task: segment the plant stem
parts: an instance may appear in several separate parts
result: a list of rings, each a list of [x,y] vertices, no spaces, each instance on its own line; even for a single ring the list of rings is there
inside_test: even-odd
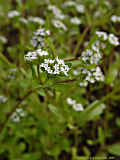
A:
[[[12,110],[11,112],[7,114],[6,119],[2,125],[0,127],[0,132],[1,134],[9,120],[12,115],[16,110],[23,102],[23,101],[29,97],[35,90],[31,90],[27,92],[28,93],[24,95],[21,99]]]
[[[80,60],[80,57],[74,57],[76,58],[67,59],[63,60],[66,62],[69,61],[73,61]]]
[[[54,85],[59,84],[72,82],[79,80],[80,79],[74,78],[76,79],[67,80],[55,82]]]
[[[73,52],[73,56],[76,56],[80,47],[81,43],[82,45],[83,40],[87,33],[89,29],[89,27],[86,27],[83,32],[82,35],[81,34],[77,41],[77,44]]]
[[[42,81],[40,75],[40,68],[38,64],[37,67],[38,78],[40,81],[41,86],[42,85]]]

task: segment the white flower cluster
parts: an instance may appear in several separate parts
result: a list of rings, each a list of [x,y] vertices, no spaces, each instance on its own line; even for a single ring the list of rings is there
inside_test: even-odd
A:
[[[70,19],[70,22],[73,24],[77,25],[81,24],[81,20],[77,17],[74,17]]]
[[[20,120],[23,116],[24,118],[26,114],[22,108],[18,108],[17,110],[16,108],[16,112],[12,114],[11,119],[13,122],[20,122]]]
[[[118,36],[117,38],[114,34],[110,34],[108,37],[109,42],[113,45],[116,46],[120,45],[119,44]]]
[[[80,4],[78,5],[77,3],[76,8],[76,10],[80,13],[84,13],[85,9],[84,5]]]
[[[98,66],[95,68],[89,69],[80,67],[73,71],[73,74],[77,76],[80,75],[82,75],[83,79],[79,84],[81,86],[86,87],[88,84],[88,82],[93,83],[95,83],[97,81],[104,81],[104,76],[99,66]]]
[[[17,69],[16,68],[13,68],[9,69],[9,71],[8,78],[12,80],[14,80],[16,77],[16,73]]]
[[[57,56],[57,58],[53,60],[54,59],[44,59],[44,63],[41,63],[40,68],[42,68],[50,74],[58,75],[63,73],[65,76],[68,76],[68,73],[69,69],[68,64],[67,66],[61,58],[60,60]]]
[[[48,10],[52,11],[53,14],[55,18],[54,17],[51,21],[54,27],[56,28],[63,29],[65,31],[67,31],[67,27],[66,26],[61,20],[65,19],[66,17],[63,13],[62,15],[62,11],[54,5],[49,5],[48,8]]]
[[[88,83],[87,81],[82,81],[84,82],[80,82],[79,85],[85,87],[87,87]]]
[[[12,18],[20,16],[20,13],[18,11],[14,10],[11,10],[13,11],[9,11],[8,16],[10,18]]]
[[[64,2],[63,6],[66,7],[73,7],[74,6],[79,13],[84,13],[85,9],[84,5],[75,3],[76,2],[70,1],[66,1],[68,2]]]
[[[36,17],[30,16],[28,19],[28,21],[37,23],[41,25],[44,25],[45,23],[45,22],[42,18],[38,17]]]
[[[97,41],[96,42],[92,44],[91,48],[86,50],[87,51],[83,51],[81,57],[82,55],[82,60],[83,62],[87,62],[88,65],[88,63],[92,64],[96,64],[97,65],[101,59],[102,57],[100,51],[100,43],[101,42]]]
[[[80,104],[76,103],[76,100],[74,100],[71,98],[67,98],[67,102],[70,106],[71,104],[73,108],[75,111],[83,111],[84,109],[82,105],[83,104]]]
[[[21,22],[25,24],[28,24],[29,21],[25,18],[24,17],[20,17],[19,20]]]
[[[100,38],[101,38],[106,41],[107,39],[109,43],[115,46],[118,46],[119,45],[119,41],[118,37],[117,37],[112,33],[109,34],[109,36],[106,32],[100,31],[96,31],[96,35]]]
[[[68,2],[64,2],[63,6],[67,6],[65,7],[70,6],[71,7],[72,6],[76,6],[76,3],[73,1],[66,1]]]
[[[112,15],[111,18],[111,20],[113,23],[120,22],[120,16]]]
[[[48,10],[52,11],[55,17],[55,18],[63,20],[65,17],[64,13],[63,15],[61,11],[61,10],[54,5],[49,5],[48,8]]]
[[[40,28],[42,29],[38,29],[35,33],[34,31],[34,36],[32,38],[31,43],[34,47],[38,48],[34,51],[29,51],[24,57],[24,58],[26,61],[30,61],[38,59],[38,57],[44,56],[48,56],[50,54],[45,50],[43,49],[44,45],[44,40],[45,36],[46,36],[50,35],[50,31],[48,30],[43,29],[45,28]]]
[[[46,51],[41,49],[38,49],[34,51],[29,51],[24,57],[24,58],[26,61],[30,61],[38,59],[38,57],[43,56],[47,56],[50,54]]]
[[[5,96],[1,95],[0,96],[0,102],[4,103],[8,100]]]
[[[81,68],[81,73],[85,75],[85,81],[87,81],[91,83],[95,83],[97,81],[104,81],[104,76],[99,66],[98,66],[95,68],[91,69]]]
[[[108,38],[108,36],[106,32],[100,31],[96,31],[96,35],[100,38],[104,39],[102,40],[107,40]]]
[[[33,47],[39,48],[39,49],[44,47],[44,38],[49,35],[50,35],[50,31],[49,30],[45,30],[45,28],[42,28],[38,29],[35,33],[34,31],[34,36],[33,36],[31,41],[30,41]]]
[[[59,20],[56,19],[52,19],[52,23],[54,27],[61,29],[64,29],[62,30],[67,31],[67,28],[65,24]]]
[[[5,43],[7,43],[7,41],[6,37],[2,36],[0,36],[0,42]]]

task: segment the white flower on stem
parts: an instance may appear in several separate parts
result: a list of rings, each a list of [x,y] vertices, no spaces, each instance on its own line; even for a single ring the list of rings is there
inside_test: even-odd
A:
[[[69,67],[66,65],[65,65],[64,61],[60,59],[58,57],[55,59],[44,59],[44,63],[41,64],[40,67],[45,69],[49,74],[59,74],[64,73],[65,76],[68,76]]]
[[[38,23],[41,25],[44,25],[45,23],[45,22],[42,18],[38,17],[34,17],[30,16],[28,19],[28,21]]]
[[[117,37],[113,34],[111,33],[108,37],[108,39],[111,44],[115,46],[118,46],[119,45],[119,41],[118,37]]]
[[[68,2],[64,2],[63,6],[65,7],[70,6],[71,7],[72,6],[76,6],[76,3],[72,1],[66,1]]]
[[[38,49],[36,50],[31,52],[31,51],[28,52],[24,57],[24,58],[26,61],[30,61],[38,59],[38,56],[47,56],[48,54],[48,52],[44,50],[40,49]]]
[[[10,11],[9,10],[8,17],[11,18],[20,16],[20,13],[18,11],[14,10]]]
[[[4,103],[8,100],[5,96],[1,95],[0,96],[0,102]]]
[[[75,18],[71,18],[70,21],[71,23],[77,25],[81,24],[81,20],[77,17],[73,17]]]
[[[67,103],[71,105],[77,104],[76,103],[76,101],[71,98],[67,98]]]
[[[54,5],[49,5],[48,8],[48,10],[52,11],[54,15],[57,19],[59,19],[63,20],[65,17],[64,13],[63,15],[61,11],[61,10]]]
[[[84,13],[85,9],[84,5],[81,4],[79,5],[76,4],[76,10],[80,13]]]
[[[23,17],[22,17],[18,20],[20,21],[24,23],[24,24],[28,24],[28,20]]]
[[[100,31],[96,31],[96,35],[101,38],[103,38],[103,40],[107,40],[108,38],[108,36],[106,32]]]
[[[62,30],[67,31],[67,26],[66,28],[65,24],[63,24],[60,20],[54,19],[53,18],[52,23],[54,27],[64,29]]]
[[[50,35],[50,31],[49,30],[45,30],[45,28],[42,28],[38,29],[35,33],[34,31],[34,35],[39,36],[45,36]]]
[[[72,105],[73,109],[78,112],[79,111],[83,111],[84,109],[82,105],[83,104],[77,104],[75,99],[74,101],[72,98],[67,98],[67,103],[70,105]]]
[[[3,44],[7,43],[7,41],[6,37],[2,36],[0,36],[0,42],[5,43]]]
[[[15,110],[17,111],[13,113],[11,117],[11,120],[14,122],[20,122],[20,120],[21,118],[26,116],[26,114],[22,108],[19,108]]]
[[[111,21],[115,23],[118,22],[120,22],[120,16],[112,15],[111,17]]]
[[[37,49],[36,52],[38,56],[46,56],[50,54],[46,51],[41,49]]]
[[[11,117],[11,120],[16,123],[16,122],[20,122],[20,117],[15,113],[13,113]]]
[[[78,112],[79,111],[83,111],[84,109],[82,105],[83,104],[74,104],[73,107],[74,110]]]
[[[86,81],[82,81],[84,82],[80,82],[79,85],[82,86],[86,87],[88,84],[88,82]]]

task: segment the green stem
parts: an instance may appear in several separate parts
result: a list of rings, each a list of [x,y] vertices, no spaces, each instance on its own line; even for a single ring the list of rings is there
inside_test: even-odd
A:
[[[37,69],[38,77],[39,80],[41,85],[43,84],[40,76],[40,67],[41,66],[37,65]]]
[[[84,30],[82,35],[80,35],[77,41],[77,44],[73,52],[73,56],[76,57],[77,54],[81,44],[82,44],[83,40],[87,33],[89,29],[89,27],[86,27]]]
[[[9,120],[12,115],[16,110],[23,102],[25,100],[36,90],[31,90],[26,93],[28,94],[25,94],[17,104],[12,110],[9,114],[8,112],[8,116],[7,114],[6,119],[4,122],[0,127],[0,132],[1,134]]]

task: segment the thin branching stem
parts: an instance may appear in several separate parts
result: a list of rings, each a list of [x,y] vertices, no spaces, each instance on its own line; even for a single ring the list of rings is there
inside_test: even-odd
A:
[[[9,120],[12,115],[16,110],[16,109],[20,107],[20,106],[23,102],[25,100],[36,90],[31,90],[27,92],[16,105],[12,110],[11,112],[7,114],[6,119],[2,125],[0,127],[0,134],[2,132]]]
[[[89,29],[88,25],[84,30],[82,34],[81,36],[80,34],[80,38],[78,38],[77,44],[73,52],[73,56],[77,57],[76,56],[77,54],[81,44],[82,44],[84,38],[89,30]]]

